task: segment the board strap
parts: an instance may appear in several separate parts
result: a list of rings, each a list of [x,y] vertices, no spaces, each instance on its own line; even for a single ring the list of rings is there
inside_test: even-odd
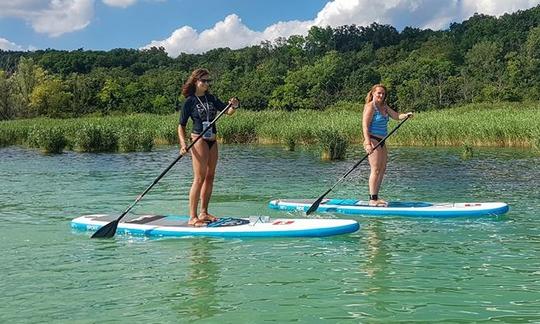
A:
[[[249,223],[249,220],[245,219],[226,217],[228,218],[220,218],[217,220],[208,224],[207,223],[207,227],[220,227],[233,226],[237,226],[247,224]]]

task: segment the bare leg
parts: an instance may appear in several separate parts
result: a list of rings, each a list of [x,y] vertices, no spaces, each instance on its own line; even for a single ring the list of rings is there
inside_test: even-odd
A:
[[[380,148],[380,159],[379,159],[377,184],[376,185],[377,191],[377,195],[381,187],[385,173],[387,164],[388,151],[386,146]],[[386,205],[385,201],[379,198],[378,203],[381,204]]]
[[[189,212],[190,216],[189,225],[200,226],[202,222],[197,217],[198,213],[197,212],[199,200],[201,193],[201,189],[204,183],[206,176],[209,154],[209,150],[207,145],[203,140],[199,141],[192,147],[191,152],[194,177],[189,196]]]
[[[368,158],[370,166],[369,187],[369,191],[370,195],[378,195],[383,178],[386,167],[387,157],[387,151],[386,147],[378,147]],[[377,205],[378,201],[370,199],[369,204],[372,205]],[[372,139],[372,145],[375,146],[378,142]]]
[[[215,176],[215,172],[218,160],[218,147],[217,143],[213,143],[215,144],[209,150],[209,157],[207,166],[206,175],[202,188],[201,193],[201,212],[198,218],[205,221],[215,221],[216,217],[208,213],[208,207],[211,197],[213,189],[213,184]]]

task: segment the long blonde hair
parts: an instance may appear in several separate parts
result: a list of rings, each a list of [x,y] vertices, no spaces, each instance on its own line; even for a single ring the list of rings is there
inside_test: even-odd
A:
[[[371,89],[367,94],[365,100],[365,104],[369,103],[373,101],[373,92],[375,92],[376,88],[383,88],[385,93],[383,101],[384,102],[386,103],[387,93],[387,87],[382,84],[374,84]]]

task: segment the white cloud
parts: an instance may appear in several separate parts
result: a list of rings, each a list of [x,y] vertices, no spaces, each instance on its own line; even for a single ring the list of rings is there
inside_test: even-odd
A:
[[[281,37],[288,37],[295,34],[305,34],[313,23],[309,22],[292,21],[288,22],[280,22],[270,26],[262,32],[252,31],[242,23],[240,18],[236,14],[231,14],[222,21],[218,22],[210,29],[205,30],[199,33],[194,29],[188,26],[184,26],[174,31],[171,36],[166,39],[154,41],[142,48],[159,47],[164,47],[170,56],[178,56],[181,52],[192,53],[201,53],[213,48],[226,47],[236,49],[259,43],[265,40],[272,40]]]
[[[193,53],[198,53],[206,51],[213,48],[221,47],[240,48],[255,42],[259,42],[263,40],[261,33],[249,30],[246,26],[242,24],[238,16],[233,14],[228,16],[222,21],[215,24],[213,28],[205,30],[199,34],[196,30],[188,26],[184,26],[174,31],[171,36],[164,40],[154,41],[144,47],[147,48],[154,46],[158,47],[163,46],[171,56],[176,56],[182,52]]]
[[[298,21],[294,20],[296,21],[279,22],[268,27],[263,31],[262,36],[262,40],[273,40],[279,37],[288,37],[294,35],[302,35],[307,34],[308,30],[313,26],[313,21]]]
[[[59,36],[65,33],[76,31],[85,28],[90,22],[93,16],[94,8],[94,0],[49,0],[45,1],[41,0],[13,0],[9,1],[2,1],[0,4],[0,17],[14,17],[22,19],[30,23],[33,28],[36,32],[47,34],[54,37]]]
[[[463,17],[468,17],[476,12],[485,14],[499,16],[505,13],[513,12],[519,10],[530,8],[539,4],[540,1],[534,0],[511,0],[506,1],[496,0],[463,0]]]
[[[139,1],[137,0],[102,0],[103,3],[109,6],[114,7],[126,8],[133,5]],[[146,0],[146,2],[157,2],[155,3],[170,1],[168,0]]]
[[[1,50],[5,50],[20,51],[24,49],[21,46],[9,41],[6,39],[0,37],[0,48]]]
[[[93,14],[94,5],[93,0],[52,0],[49,8],[39,13],[32,21],[32,26],[37,32],[49,34],[51,37],[59,36],[67,32],[71,32],[85,28],[89,24]]]
[[[94,15],[95,4],[96,0],[0,0],[0,18],[5,17],[15,17],[27,21],[36,32],[47,34],[53,37],[83,29],[89,25]],[[115,7],[125,8],[136,3],[138,0],[101,0],[104,4]],[[164,0],[151,0],[159,2]]]
[[[155,40],[143,47],[163,46],[171,57],[178,56],[181,52],[192,53],[201,53],[217,47],[228,47],[234,49],[256,44],[264,40],[273,40],[279,37],[288,37],[295,34],[305,35],[311,26],[330,26],[334,27],[355,24],[361,26],[367,26],[374,22],[393,25],[398,28],[409,26],[422,28],[441,29],[447,28],[451,22],[459,22],[470,17],[475,13],[481,13],[498,16],[507,13],[530,8],[539,4],[540,0],[401,0],[389,0],[381,1],[375,4],[370,0],[335,0],[327,3],[313,20],[279,22],[268,27],[262,32],[252,30],[243,24],[237,15],[231,14],[211,28],[200,32],[189,26],[180,27],[164,40]]]
[[[103,0],[103,3],[110,6],[114,7],[118,7],[125,8],[134,4],[138,1],[136,0]]]

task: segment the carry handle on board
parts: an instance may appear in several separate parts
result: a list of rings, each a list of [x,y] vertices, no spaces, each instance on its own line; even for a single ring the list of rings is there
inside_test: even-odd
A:
[[[365,160],[371,153],[368,153],[360,160],[348,171],[329,189],[314,202],[306,212],[306,215],[308,215],[317,209],[324,197],[329,193],[343,180],[355,169],[357,168],[359,164]],[[407,121],[410,116],[411,115],[407,115],[405,119],[404,119],[388,134],[380,141],[377,144],[373,149],[372,152],[384,143],[386,139],[390,136],[406,121]]]
[[[161,178],[186,154],[180,154],[165,170],[163,170],[160,175],[136,198],[136,200],[116,219],[103,226],[94,233],[90,238],[109,238],[114,236],[116,232],[118,225],[119,221],[139,202],[154,185],[158,183]],[[192,148],[194,144],[198,142],[206,132],[212,127],[213,127],[217,120],[231,107],[231,103],[229,103],[214,119],[201,133],[186,149],[186,153]]]

